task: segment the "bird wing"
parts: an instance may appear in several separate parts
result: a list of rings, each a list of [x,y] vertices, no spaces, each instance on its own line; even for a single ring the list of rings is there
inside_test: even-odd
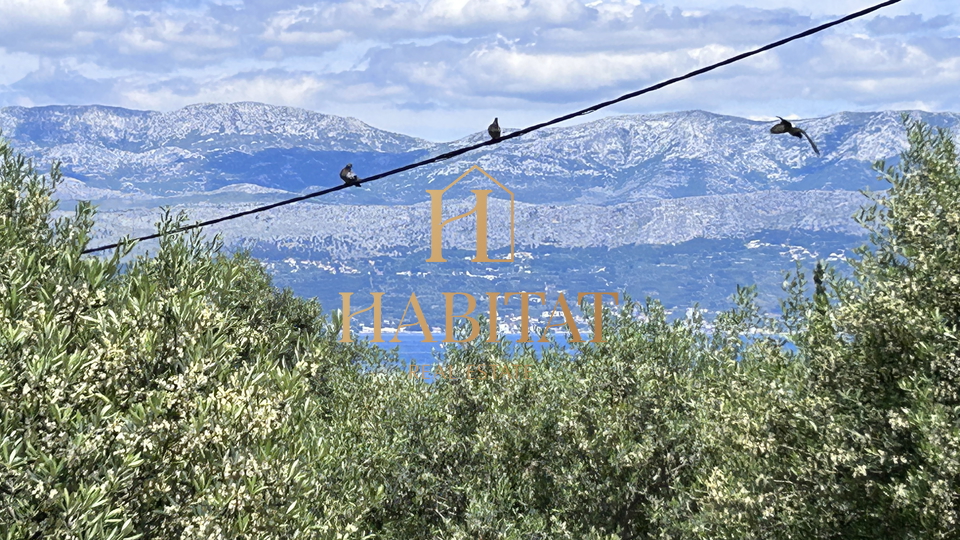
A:
[[[800,133],[808,140],[812,147],[815,153],[819,156],[820,154],[819,150],[814,142],[804,130],[800,129]]]

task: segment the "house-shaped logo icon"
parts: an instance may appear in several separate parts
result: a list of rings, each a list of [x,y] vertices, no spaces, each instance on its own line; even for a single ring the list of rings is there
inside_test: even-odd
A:
[[[431,196],[431,244],[430,257],[425,262],[445,262],[442,251],[442,235],[443,227],[450,223],[471,215],[476,215],[476,255],[471,262],[513,262],[515,250],[515,232],[514,193],[478,166],[474,165],[445,188],[441,190],[425,190]],[[489,189],[485,190],[479,189],[469,190],[475,195],[475,204],[472,210],[443,221],[443,195],[464,178],[475,171],[479,171],[501,189],[509,195],[510,244],[510,256],[506,259],[490,259],[488,253],[488,209],[489,195],[494,191]]]

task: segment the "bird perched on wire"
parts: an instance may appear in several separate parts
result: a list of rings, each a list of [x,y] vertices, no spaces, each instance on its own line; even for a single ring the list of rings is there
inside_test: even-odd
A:
[[[498,118],[495,118],[492,124],[488,128],[488,132],[493,140],[499,139],[501,134],[501,129],[498,123]]]
[[[355,186],[360,188],[360,184],[358,182],[359,178],[356,174],[352,172],[352,164],[348,163],[340,172],[340,177],[346,184]]]
[[[803,129],[794,126],[788,121],[778,116],[778,118],[782,121],[771,128],[770,133],[777,134],[787,133],[798,138],[806,137],[815,152],[819,157],[820,153],[815,143]]]

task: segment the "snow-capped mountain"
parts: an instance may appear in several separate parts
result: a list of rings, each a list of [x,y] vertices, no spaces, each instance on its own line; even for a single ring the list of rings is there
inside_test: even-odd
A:
[[[10,107],[0,109],[0,131],[21,151],[35,158],[38,163],[62,162],[65,175],[83,182],[93,188],[129,191],[160,195],[210,190],[244,181],[232,181],[230,155],[270,157],[280,168],[271,172],[277,178],[248,182],[270,188],[283,184],[283,162],[301,155],[347,155],[352,154],[399,155],[433,146],[427,141],[374,128],[356,119],[322,114],[300,109],[251,103],[193,105],[168,113],[164,113],[99,106],[53,106],[32,108]]]
[[[212,226],[205,233],[221,233],[227,247],[248,247],[265,262],[279,284],[292,286],[300,294],[320,297],[326,307],[339,305],[338,291],[472,290],[621,290],[639,298],[651,295],[672,306],[725,306],[737,284],[761,284],[765,306],[776,306],[775,291],[794,259],[837,259],[863,241],[863,230],[850,218],[865,201],[858,189],[884,189],[871,165],[877,160],[895,158],[906,144],[899,112],[847,113],[794,121],[816,141],[822,153],[817,157],[805,140],[768,132],[774,123],[691,111],[664,114],[609,117],[569,127],[553,127],[354,189]],[[340,184],[337,172],[348,161],[362,178],[486,139],[485,129],[451,142],[436,143],[380,130],[356,120],[283,107],[242,103],[193,106],[167,113],[93,107],[0,108],[0,130],[39,165],[61,160],[68,180],[58,191],[62,200],[94,199],[99,208],[91,247],[153,232],[163,205],[186,211],[190,219],[211,219],[304,192]],[[453,223],[444,233],[444,249],[460,250],[443,269],[425,261],[429,234],[429,198],[423,190],[443,188],[476,164],[515,192],[517,261],[478,268],[468,262],[476,239],[468,219]],[[959,114],[910,112],[935,126],[957,129]],[[470,188],[490,187],[482,175],[470,175],[457,186],[462,198]],[[506,223],[506,200],[491,201],[491,223]],[[490,247],[504,250],[510,237],[502,231],[492,234]],[[441,295],[423,308],[433,314],[442,313]],[[446,210],[467,211],[469,202],[461,200]],[[153,249],[156,243],[144,242],[136,251]]]
[[[302,109],[249,102],[227,104],[197,104],[167,113],[134,110],[102,106],[52,106],[31,108],[11,107],[0,109],[0,125],[7,137],[42,148],[73,144],[84,145],[138,153],[165,148],[178,148],[193,152],[228,148],[246,151],[274,148],[302,147],[312,150],[345,151],[372,151],[398,153],[431,146],[427,141],[374,128],[356,119],[322,114]]]
[[[820,189],[856,190],[873,185],[872,164],[879,159],[896,157],[906,142],[900,112],[860,113],[841,113],[824,118],[796,121],[819,145],[823,155],[817,156],[805,140],[769,133],[769,128],[775,124],[697,111],[652,115],[635,115],[611,117],[571,127],[545,129],[460,159],[478,164],[496,178],[507,178],[525,195],[521,199],[540,202],[571,202],[597,204],[612,204],[650,197],[669,198],[751,192],[775,189],[800,190]],[[912,112],[932,124],[954,128],[960,124],[960,114]],[[429,179],[449,177],[464,167],[454,162],[423,172]],[[474,136],[442,146],[441,152],[476,142],[480,137]]]
[[[570,127],[550,128],[400,175],[340,194],[338,201],[354,204],[413,204],[424,200],[424,191],[447,183],[475,163],[513,189],[519,200],[532,203],[609,205],[646,199],[717,195],[772,190],[855,190],[874,186],[873,161],[895,157],[906,142],[899,112],[841,113],[822,118],[795,121],[818,143],[823,155],[815,155],[805,140],[768,133],[772,123],[696,111],[610,117]],[[477,132],[457,141],[442,144],[379,130],[355,119],[253,103],[194,105],[167,114],[96,106],[9,107],[0,110],[0,131],[40,164],[61,160],[65,174],[93,189],[162,196],[206,192],[241,183],[297,193],[340,183],[336,172],[349,161],[361,178],[483,140],[486,132]],[[912,112],[933,125],[955,128],[960,124],[959,114]],[[90,191],[94,199],[109,192]],[[72,193],[84,193],[75,184]]]

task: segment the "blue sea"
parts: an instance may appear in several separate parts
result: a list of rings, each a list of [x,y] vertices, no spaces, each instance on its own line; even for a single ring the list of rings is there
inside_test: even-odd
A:
[[[419,333],[401,333],[399,337],[401,343],[392,343],[388,340],[393,336],[386,331],[382,335],[383,342],[374,344],[386,350],[391,350],[399,346],[399,358],[407,360],[416,360],[420,363],[433,363],[433,351],[439,351],[444,344],[439,342],[422,342],[423,335]],[[520,334],[507,334],[503,336],[509,344],[518,347],[525,345],[532,345],[537,352],[550,343],[542,343],[535,341],[540,338],[532,333],[529,337],[533,342],[522,344],[515,343],[520,338]],[[565,335],[561,334],[553,334],[554,341],[563,346],[568,346]],[[373,333],[358,333],[358,338],[369,340],[373,338]]]
[[[427,343],[422,342],[422,334],[414,333],[400,334],[401,343],[392,343],[388,340],[392,337],[386,333],[382,336],[385,342],[374,344],[386,350],[392,350],[398,347],[398,356],[403,365],[407,366],[412,360],[419,366],[435,365],[437,361],[435,354],[439,352],[444,344],[439,342]],[[505,337],[509,346],[518,348],[524,345],[530,345],[538,355],[544,347],[551,344],[537,342],[538,337],[534,335],[529,336],[534,342],[523,344],[515,343],[520,338],[520,334],[506,334]],[[572,346],[567,343],[565,334],[551,334],[558,344],[572,351]],[[358,333],[357,338],[369,340],[373,338],[373,333]],[[783,347],[794,352],[797,350],[793,343],[787,342]],[[430,374],[424,378],[428,381],[432,381],[434,375]]]
[[[433,365],[438,362],[433,353],[439,353],[444,343],[436,342],[422,342],[423,334],[415,333],[400,334],[401,343],[392,343],[388,340],[393,337],[385,331],[383,335],[384,343],[373,343],[384,350],[392,350],[398,347],[398,358],[406,365],[413,361],[420,366]],[[524,345],[532,346],[534,350],[538,355],[542,349],[551,344],[537,342],[538,336],[531,334],[530,338],[533,342],[521,344],[515,342],[520,338],[520,334],[507,334],[503,336],[511,347],[520,348]],[[560,346],[569,347],[564,334],[553,334],[554,339]],[[357,338],[369,340],[373,338],[373,333],[358,333]],[[432,375],[427,375],[426,380],[432,380]]]

